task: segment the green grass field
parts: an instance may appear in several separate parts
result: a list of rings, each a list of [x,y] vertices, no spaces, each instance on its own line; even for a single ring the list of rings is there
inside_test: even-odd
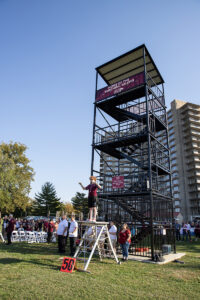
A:
[[[107,259],[100,263],[97,258],[89,265],[90,274],[77,271],[71,274],[63,273],[59,271],[62,263],[61,257],[57,252],[57,245],[17,243],[10,246],[0,243],[0,299],[41,299],[85,299],[89,300],[102,299],[179,299],[200,299],[200,242],[184,243],[180,242],[177,247],[177,251],[182,252],[187,252],[187,255],[181,259],[185,264],[172,263],[165,265],[155,265],[130,261],[117,265],[113,260]]]

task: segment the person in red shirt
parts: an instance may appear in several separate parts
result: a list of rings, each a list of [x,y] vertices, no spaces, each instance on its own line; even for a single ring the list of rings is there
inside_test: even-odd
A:
[[[28,232],[32,231],[31,228],[30,224],[27,224],[26,231],[30,231]]]
[[[11,237],[12,233],[14,230],[15,225],[15,221],[13,217],[14,216],[10,214],[9,216],[9,220],[8,225],[6,229],[8,242],[7,241],[7,245],[10,245],[11,243]]]
[[[129,229],[127,224],[125,224],[127,223],[123,224],[122,229],[119,234],[119,243],[121,247],[122,251],[123,259],[123,261],[127,261],[128,259],[128,251],[131,241],[131,233]]]
[[[83,190],[88,190],[88,198],[89,216],[89,221],[97,222],[96,221],[97,208],[96,210],[97,203],[97,190],[102,188],[101,187],[101,186],[96,183],[96,177],[92,176],[90,176],[90,184],[88,186],[84,187],[81,182],[80,184]]]
[[[55,225],[52,219],[48,224],[48,232],[47,243],[50,243],[52,238],[55,227]]]
[[[47,220],[45,220],[44,223],[44,231],[47,232],[48,230],[49,219]]]

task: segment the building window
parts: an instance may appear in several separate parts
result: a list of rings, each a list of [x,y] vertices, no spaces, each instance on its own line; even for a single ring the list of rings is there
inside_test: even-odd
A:
[[[179,180],[178,179],[174,179],[176,180],[173,180],[173,184],[179,184]]]
[[[188,183],[189,181],[189,184],[191,184],[195,183],[195,180],[193,179],[189,179]]]
[[[175,197],[173,198],[179,199],[179,195],[180,197],[179,193],[177,193],[173,195]]]
[[[179,187],[178,186],[174,186],[173,189],[174,192],[179,191]]]
[[[113,175],[113,172],[106,172],[106,175]]]
[[[177,166],[175,165],[174,166],[173,165],[171,169],[172,171],[177,170]]]
[[[171,121],[172,123],[172,117],[171,115],[168,119],[169,124]]]
[[[170,109],[167,113],[168,118],[172,116],[172,111]]]
[[[175,212],[180,212],[180,208],[175,208]]]
[[[177,171],[172,174],[172,178],[175,178],[179,176]]]
[[[170,150],[172,151],[170,152],[172,152],[176,150],[176,146],[172,146]]]
[[[171,156],[171,158],[176,158],[176,153],[172,153]]]
[[[169,140],[170,147],[174,145],[175,145],[175,140],[171,140],[170,142]]]
[[[172,160],[171,159],[171,163],[172,165],[177,164],[177,162],[176,158]]]

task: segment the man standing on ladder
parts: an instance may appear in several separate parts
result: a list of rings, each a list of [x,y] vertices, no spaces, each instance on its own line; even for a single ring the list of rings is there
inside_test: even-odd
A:
[[[101,186],[96,183],[96,178],[95,176],[91,176],[89,177],[90,181],[90,184],[88,186],[84,187],[81,182],[80,184],[83,190],[87,190],[89,191],[88,195],[88,199],[89,215],[89,221],[97,222],[96,221],[96,217],[97,211],[96,205],[97,207],[97,190],[102,188],[101,187]]]

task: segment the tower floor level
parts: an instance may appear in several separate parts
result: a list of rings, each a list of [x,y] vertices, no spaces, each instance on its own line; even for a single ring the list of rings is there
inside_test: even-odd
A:
[[[174,219],[171,177],[171,171],[166,108],[165,104],[164,81],[155,63],[144,44],[116,58],[111,60],[96,68],[96,81],[94,105],[91,171],[91,176],[96,176],[101,188],[98,194],[99,202],[99,219],[107,221],[115,221],[119,226],[124,222],[128,224],[132,232],[132,240],[130,250],[134,255],[148,256],[155,260],[155,255],[162,255],[166,244],[171,246],[174,252],[176,251],[174,229]],[[104,87],[98,87],[99,76],[104,83]]]

